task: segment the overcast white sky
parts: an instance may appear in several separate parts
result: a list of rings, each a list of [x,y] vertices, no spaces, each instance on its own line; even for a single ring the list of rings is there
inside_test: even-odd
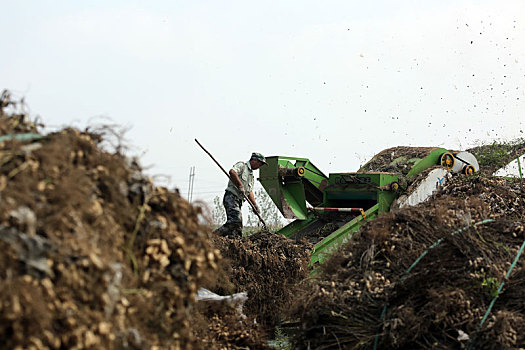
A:
[[[324,172],[353,171],[382,149],[398,145],[431,146],[464,149],[481,142],[522,137],[525,130],[525,1],[263,1],[116,1],[27,0],[1,2],[0,31],[3,35],[0,56],[0,89],[9,89],[18,97],[25,97],[32,114],[41,116],[45,124],[54,127],[69,125],[84,127],[96,116],[109,117],[116,123],[132,127],[127,136],[150,173],[171,176],[170,188],[177,187],[186,196],[190,166],[196,166],[194,198],[210,199],[223,193],[227,179],[193,141],[197,137],[226,168],[256,151],[268,155],[284,155],[310,158]]]

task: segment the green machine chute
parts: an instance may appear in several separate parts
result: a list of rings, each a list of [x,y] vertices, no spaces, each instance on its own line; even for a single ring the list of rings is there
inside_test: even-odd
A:
[[[267,165],[260,169],[260,176],[259,180],[271,198],[285,218],[303,220],[307,218],[307,202],[312,206],[319,205],[323,200],[322,183],[327,181],[327,176],[325,175],[307,159],[303,158],[283,157],[266,157]]]

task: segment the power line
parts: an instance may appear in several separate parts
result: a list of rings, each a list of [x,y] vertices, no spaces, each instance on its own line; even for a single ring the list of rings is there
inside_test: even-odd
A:
[[[198,190],[210,190],[214,189],[216,190],[223,189],[226,187],[224,186],[199,186],[201,185],[197,186]]]
[[[225,191],[206,191],[202,192],[194,192],[194,194],[211,194],[215,193],[216,194],[222,193]]]

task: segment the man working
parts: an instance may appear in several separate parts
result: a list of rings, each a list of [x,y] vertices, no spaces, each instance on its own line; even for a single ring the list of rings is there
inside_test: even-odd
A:
[[[255,209],[259,214],[259,209],[256,203],[253,192],[254,180],[253,171],[259,169],[262,165],[266,164],[266,159],[262,154],[253,152],[248,162],[237,162],[229,172],[230,180],[228,183],[223,200],[223,204],[226,210],[227,220],[225,224],[215,231],[216,233],[223,236],[242,236],[242,217],[241,208],[245,198],[243,193],[247,196],[249,201],[253,204]]]

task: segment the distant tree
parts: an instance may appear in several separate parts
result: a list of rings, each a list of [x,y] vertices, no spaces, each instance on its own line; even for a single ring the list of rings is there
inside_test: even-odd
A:
[[[259,189],[254,192],[254,194],[257,204],[261,211],[261,216],[267,225],[269,229],[280,229],[286,221],[264,189]],[[213,206],[212,217],[214,225],[219,226],[226,222],[226,213],[220,197],[216,196],[213,201]],[[245,204],[249,207],[247,218],[245,222],[245,227],[255,227],[259,226],[260,222],[257,216],[253,212],[249,204]]]
[[[219,226],[225,223],[226,221],[226,212],[223,205],[220,197],[216,196],[213,201],[214,205],[213,211],[212,214],[213,224]]]
[[[271,229],[277,229],[283,226],[284,219],[282,215],[270,197],[264,189],[259,189],[254,192],[255,198],[258,206],[261,212],[261,216],[265,222],[267,226]],[[259,225],[259,219],[253,212],[250,208],[247,220],[246,226],[255,227]]]

